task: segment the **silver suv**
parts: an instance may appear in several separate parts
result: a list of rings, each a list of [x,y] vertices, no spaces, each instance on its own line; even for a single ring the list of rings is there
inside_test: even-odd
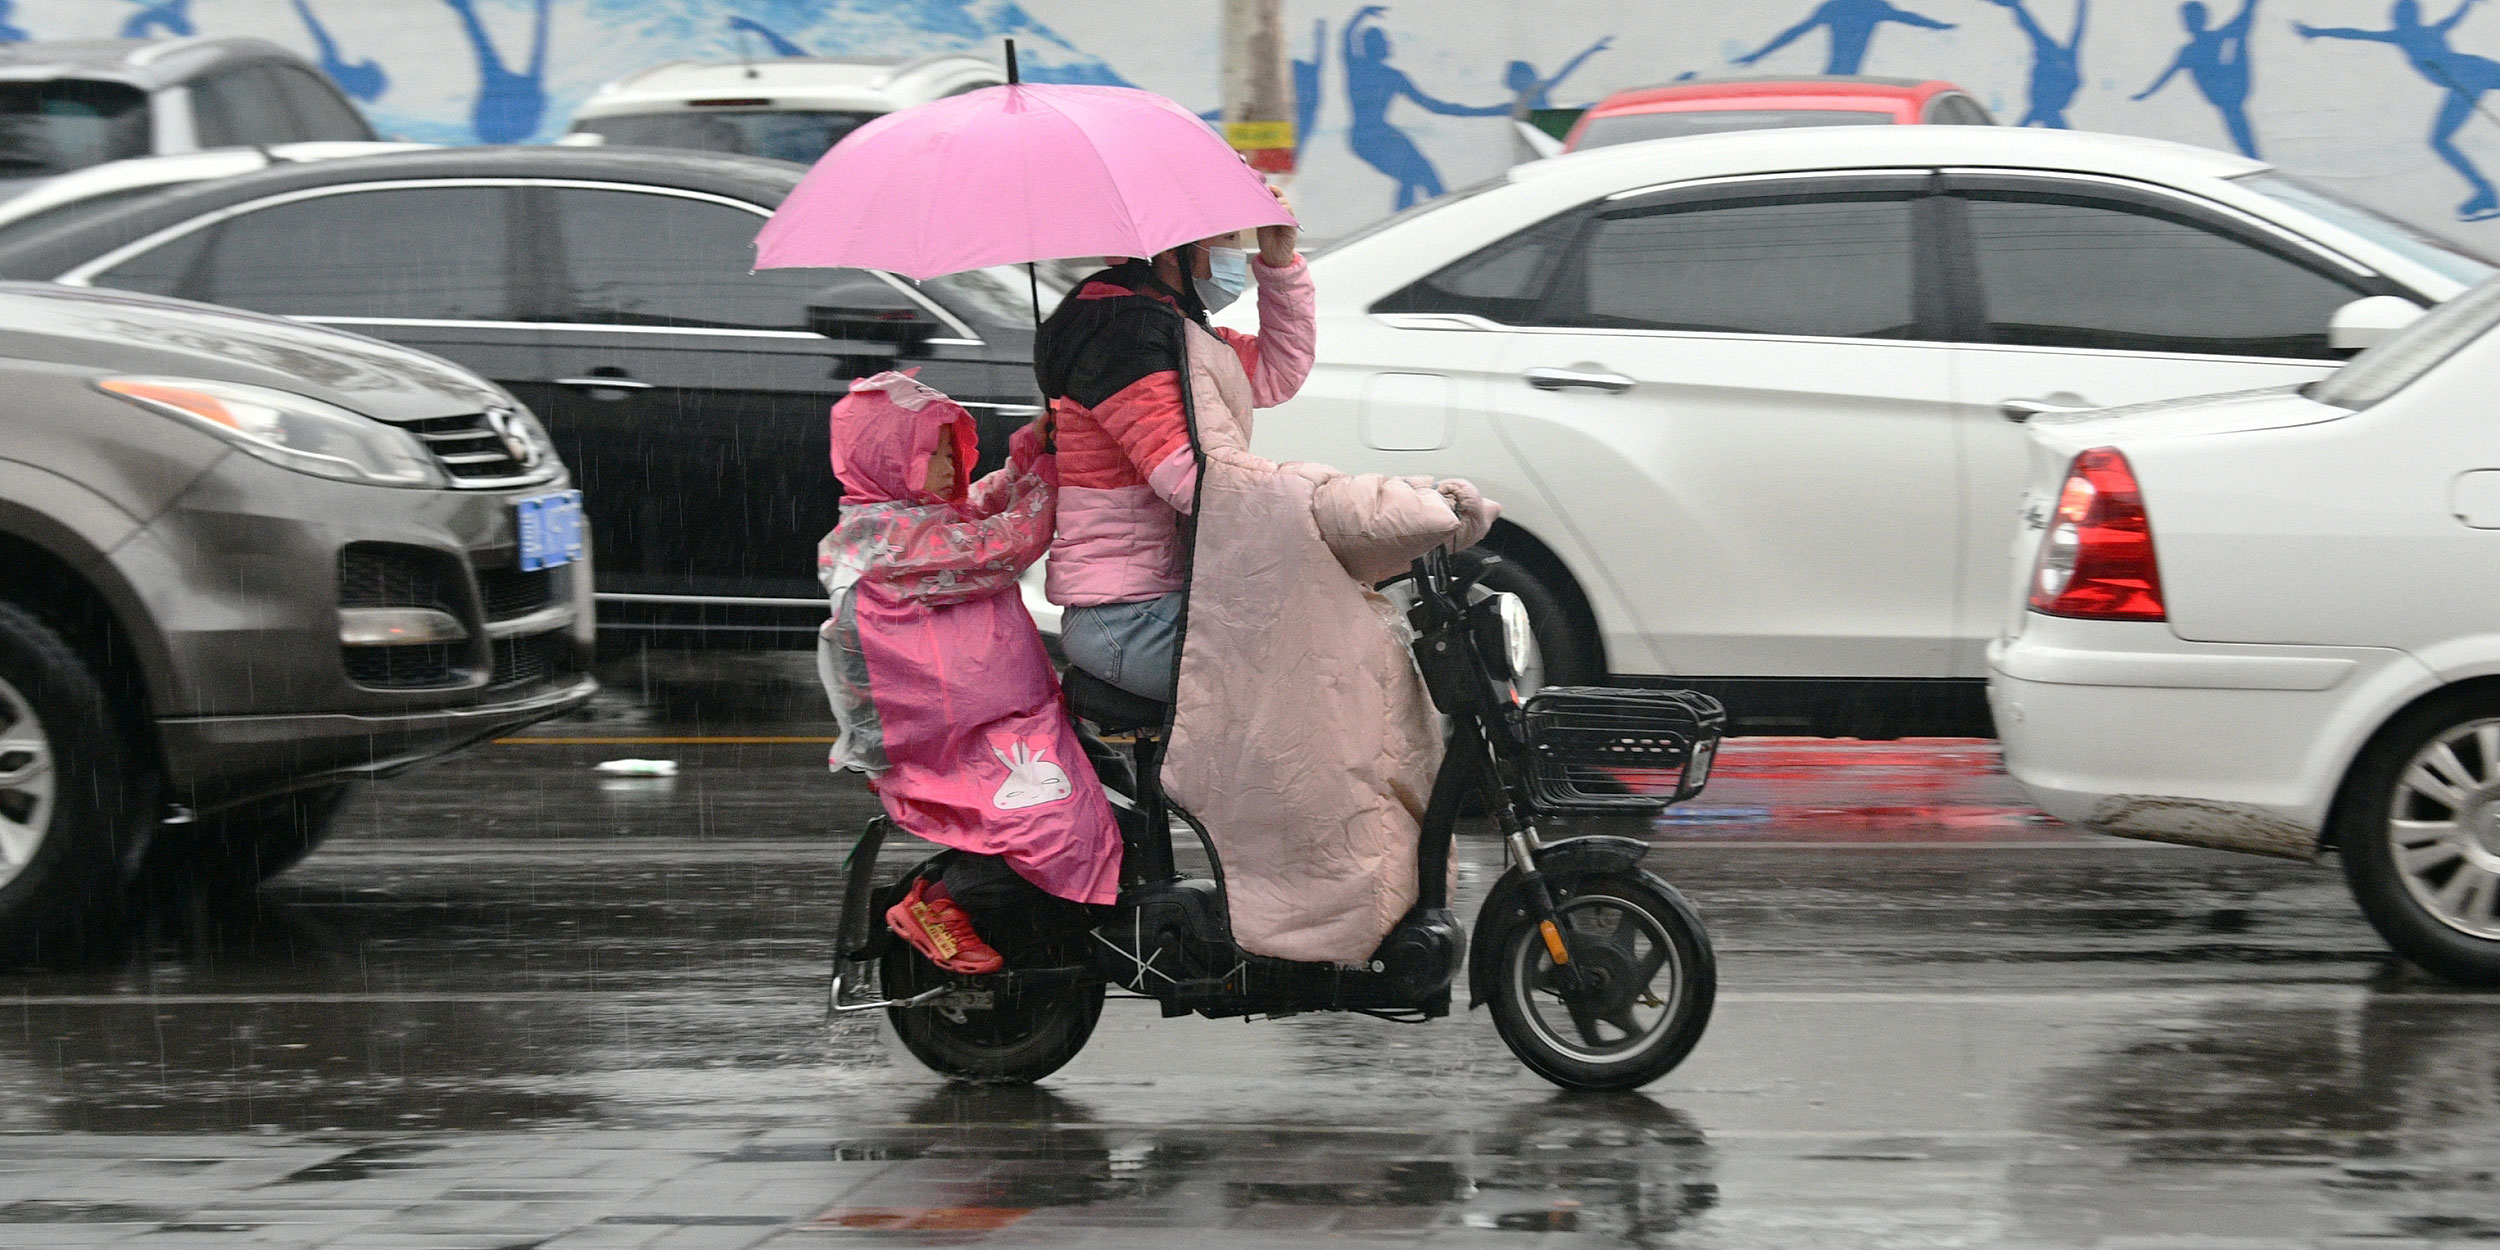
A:
[[[320,141],[373,141],[376,133],[340,90],[312,64],[278,44],[249,37],[193,37],[161,40],[91,40],[0,44],[0,194],[10,193],[9,181],[46,177],[118,159],[228,148]]]
[[[577,492],[534,417],[498,387],[438,358],[358,336],[277,318],[122,292],[0,282],[0,556],[0,958],[46,957],[103,935],[117,922],[122,885],[152,855],[179,855],[187,873],[246,886],[287,866],[319,842],[352,779],[388,774],[578,706],[590,698],[591,582]]]
[[[599,89],[577,112],[564,143],[672,147],[755,155],[809,164],[855,128],[888,112],[1005,82],[999,66],[967,55],[943,54],[912,60],[794,57],[746,61],[676,61],[655,66]]]

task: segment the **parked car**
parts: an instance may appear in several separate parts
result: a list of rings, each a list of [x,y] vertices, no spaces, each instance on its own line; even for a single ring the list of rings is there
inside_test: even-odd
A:
[[[321,840],[352,779],[386,775],[581,705],[597,688],[588,674],[590,566],[579,557],[578,493],[532,415],[499,388],[451,364],[365,338],[274,318],[121,292],[0,283],[0,374],[13,400],[0,414],[0,953],[45,956],[109,927],[123,880],[150,853],[190,853],[192,870],[248,884],[283,869]]]
[[[794,57],[757,60],[668,62],[602,87],[578,108],[564,142],[684,148],[761,156],[810,164],[857,126],[889,112],[1006,81],[998,65],[970,56],[942,53],[913,60]]]
[[[1995,125],[1995,118],[1964,89],[1947,81],[1836,75],[1819,77],[1702,79],[1617,91],[1584,112],[1562,143],[1565,152],[1661,138],[1778,128],[1908,124]]]
[[[383,142],[319,141],[116,160],[46,179],[22,193],[0,200],[0,246],[178,185],[234,176],[280,165],[423,149],[426,145]]]
[[[187,37],[174,39],[24,42],[0,47],[0,195],[23,190],[39,179],[122,159],[236,147],[327,141],[374,141],[378,136],[350,101],[312,63],[273,42],[247,37]]]
[[[2500,283],[2485,283],[2314,384],[2034,421],[2018,594],[1990,651],[1991,687],[2011,774],[2045,810],[2076,825],[2128,836],[2304,858],[2335,849],[2362,910],[2395,949],[2436,974],[2473,984],[2500,984],[2500,634],[2500,438],[2488,416],[2500,377]]]
[[[1746,732],[1987,733],[1984,648],[1997,632],[2027,454],[2020,422],[2033,414],[2314,380],[2375,335],[2492,273],[2489,263],[2236,155],[2118,136],[1981,127],[1870,127],[1837,146],[1828,132],[1770,131],[1612,147],[1514,167],[1505,178],[1413,210],[1314,258],[1320,358],[1300,397],[1261,417],[1260,454],[1367,471],[1470,477],[1506,507],[1492,541],[1511,561],[1501,580],[1527,601],[1550,679],[1672,681],[1720,696]]]
[[[0,275],[188,297],[353,330],[451,359],[504,386],[545,422],[585,491],[600,574],[600,623],[620,641],[811,647],[826,608],[815,575],[815,543],[834,523],[839,490],[830,473],[827,412],[850,378],[901,362],[972,409],[984,424],[984,469],[1002,461],[1006,435],[1040,411],[1030,361],[1034,309],[1022,270],[973,272],[923,284],[852,270],[753,270],[752,236],[805,170],[785,162],[701,152],[539,147],[441,149],[294,166],[178,189],[0,249]]]

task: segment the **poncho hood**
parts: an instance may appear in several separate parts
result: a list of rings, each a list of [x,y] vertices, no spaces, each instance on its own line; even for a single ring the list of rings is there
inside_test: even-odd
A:
[[[831,462],[846,504],[905,502],[921,504],[950,503],[964,499],[978,451],[976,428],[967,410],[905,372],[887,371],[853,381],[845,398],[835,404],[831,414]],[[928,466],[943,438],[952,440],[955,473],[951,489],[942,497],[925,490]]]

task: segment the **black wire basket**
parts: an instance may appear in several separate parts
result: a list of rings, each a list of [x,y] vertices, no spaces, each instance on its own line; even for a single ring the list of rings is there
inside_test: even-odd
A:
[[[1560,814],[1627,814],[1657,811],[1699,793],[1706,782],[1727,719],[1723,706],[1714,698],[1686,690],[1555,687],[1537,692],[1522,709],[1524,735],[1530,750],[1529,789],[1537,809]]]

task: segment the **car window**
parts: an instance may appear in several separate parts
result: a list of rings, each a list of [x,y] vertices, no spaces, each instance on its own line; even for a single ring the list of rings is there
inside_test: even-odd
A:
[[[38,82],[0,83],[0,177],[22,177],[58,174],[113,160],[146,155],[151,149],[151,125],[147,94],[126,84],[67,79]]]
[[[287,107],[274,79],[259,65],[250,65],[205,77],[190,86],[196,136],[201,148],[213,148],[291,142],[301,137],[294,115]]]
[[[90,280],[94,286],[168,296],[182,296],[196,289],[192,278],[215,230],[204,229],[192,231],[132,257],[106,271],[94,275]]]
[[[807,298],[830,281],[825,270],[754,270],[754,237],[765,219],[752,212],[718,203],[650,192],[562,189],[550,191],[561,241],[569,320],[594,323],[805,331]]]
[[[40,233],[86,220],[140,201],[168,194],[181,189],[179,184],[171,187],[162,184],[118,188],[37,209],[0,225],[0,248]],[[6,208],[17,208],[15,203],[7,203]]]
[[[375,138],[372,130],[338,90],[325,80],[302,68],[285,65],[271,65],[267,70],[295,116],[298,132],[303,139],[315,141],[361,141]]]
[[[1896,120],[1895,112],[1852,109],[1709,109],[1597,115],[1589,118],[1574,148],[1578,150],[1663,138],[1703,134],[1784,128],[1890,124]]]
[[[2233,236],[2138,205],[1979,191],[1965,196],[1988,342],[2019,345],[2300,358],[2332,358],[2327,329],[2335,309],[2368,293]]]
[[[2238,185],[2324,219],[2468,287],[2478,284],[2496,273],[2493,261],[2466,246],[2386,216],[2325,189],[2307,184],[2273,169],[2234,178]]]
[[[573,125],[576,132],[600,134],[607,144],[695,149],[762,156],[802,163],[813,163],[842,138],[879,114],[873,112],[820,110],[725,111],[706,109],[582,118]]]
[[[1601,217],[1563,267],[1554,293],[1536,319],[1543,324],[1611,328],[1873,338],[1910,338],[1916,330],[1912,205],[1907,195],[1862,193],[1780,201],[1671,206]]]
[[[156,291],[279,315],[502,321],[517,319],[511,275],[522,271],[508,238],[507,191],[494,187],[438,187],[352,192],[289,202],[247,212],[119,265],[93,279],[97,285]],[[163,286],[183,247],[206,249],[188,264],[189,280]]]
[[[1372,305],[1373,313],[1426,312],[1471,314],[1502,323],[1524,324],[1549,287],[1557,265],[1586,219],[1578,210],[1542,222],[1468,255]]]

